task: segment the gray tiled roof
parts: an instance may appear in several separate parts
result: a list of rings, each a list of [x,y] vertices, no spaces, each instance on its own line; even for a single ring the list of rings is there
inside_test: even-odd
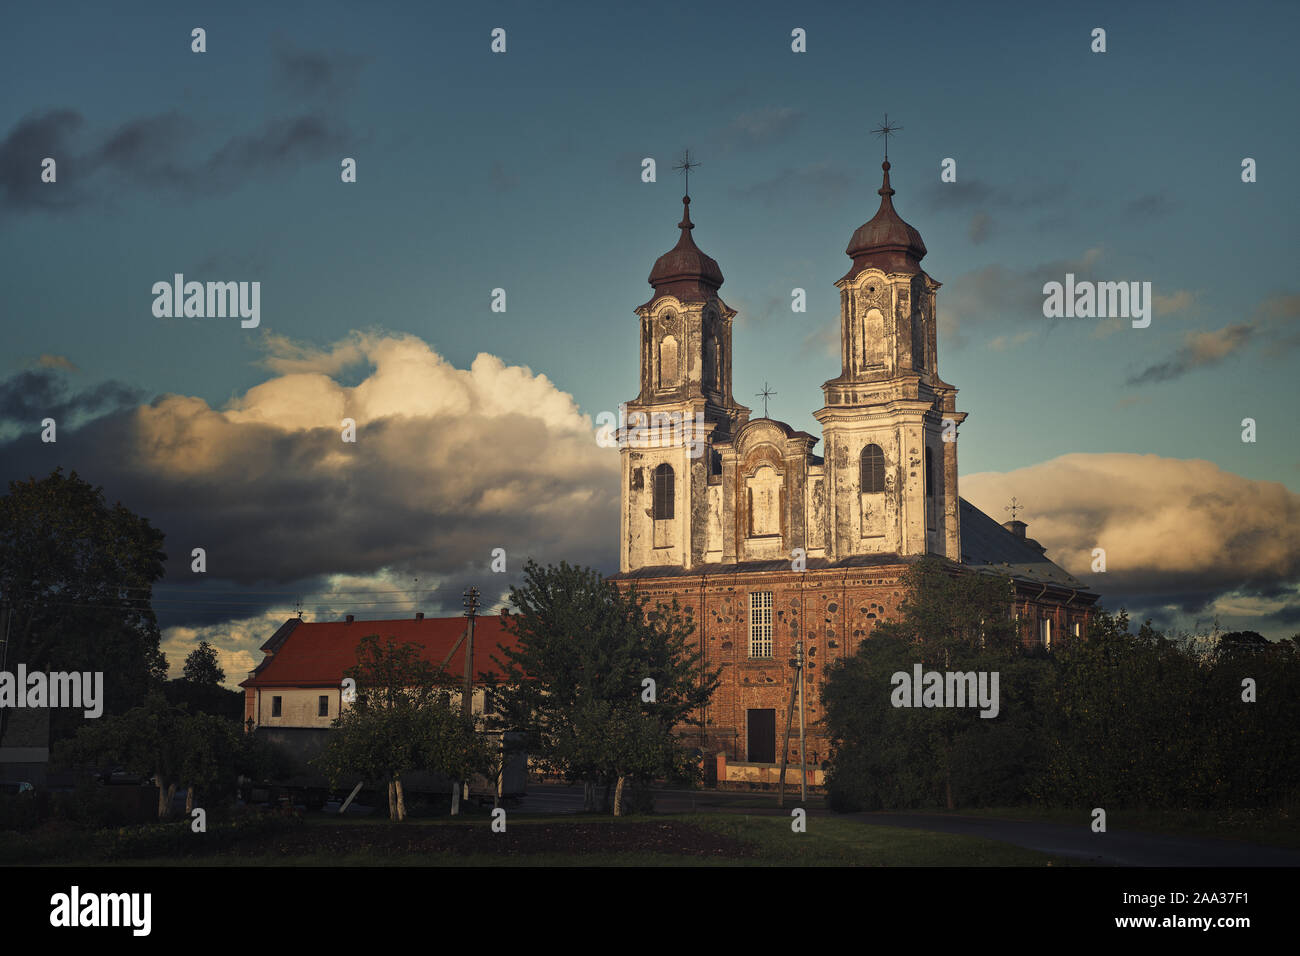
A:
[[[1088,591],[1081,582],[1047,558],[1032,539],[1022,539],[965,500],[960,498],[961,563],[976,569],[985,569],[1026,581]]]

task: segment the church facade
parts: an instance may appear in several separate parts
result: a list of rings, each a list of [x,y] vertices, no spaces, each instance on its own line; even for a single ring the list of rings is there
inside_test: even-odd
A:
[[[898,217],[886,160],[878,212],[854,232],[846,250],[852,265],[836,284],[840,292],[840,374],[822,384],[823,406],[813,414],[822,427],[823,455],[814,454],[819,438],[752,411],[735,400],[732,389],[733,310],[721,299],[722,270],[694,243],[687,195],[677,245],[656,262],[649,277],[653,296],[639,308],[640,387],[621,428],[620,586],[634,586],[653,600],[677,601],[690,611],[707,667],[722,668],[722,684],[704,713],[698,742],[728,780],[763,781],[778,761],[795,671],[789,664],[797,640],[804,648],[808,762],[815,767],[828,757],[817,688],[828,664],[854,651],[877,621],[894,615],[903,596],[899,577],[915,562],[930,554],[968,571],[995,571],[1012,578],[1007,611],[1019,621],[1023,640],[1053,645],[1082,635],[1097,596],[1047,558],[1019,520],[1000,524],[958,497],[957,430],[966,417],[957,407],[957,389],[939,377],[936,317],[938,284],[920,265],[927,251],[918,231]]]

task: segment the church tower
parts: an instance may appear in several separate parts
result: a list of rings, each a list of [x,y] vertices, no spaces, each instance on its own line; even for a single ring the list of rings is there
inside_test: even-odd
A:
[[[647,280],[654,290],[650,300],[635,310],[640,319],[640,392],[626,407],[626,424],[619,432],[622,463],[621,571],[653,566],[689,567],[703,563],[710,529],[721,512],[721,458],[714,446],[727,442],[748,419],[750,410],[734,401],[732,390],[732,321],[736,314],[717,295],[724,278],[716,261],[695,246],[687,194],[677,244],[657,260]]]
[[[846,251],[853,265],[840,281],[842,374],[824,383],[824,407],[813,414],[823,427],[828,516],[824,529],[827,560],[874,554],[914,555],[932,553],[961,561],[955,432],[966,415],[955,410],[956,388],[944,382],[937,373],[935,299],[940,283],[930,278],[919,264],[927,251],[919,233],[896,214],[886,159],[879,211],[854,232]]]

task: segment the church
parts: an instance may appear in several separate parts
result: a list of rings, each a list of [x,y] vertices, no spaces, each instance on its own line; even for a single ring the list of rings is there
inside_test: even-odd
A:
[[[1008,606],[1025,642],[1050,646],[1082,636],[1098,596],[1046,557],[1021,520],[999,523],[958,496],[958,389],[939,376],[936,325],[938,283],[920,265],[927,252],[921,235],[895,212],[887,158],[877,213],[852,233],[846,252],[852,263],[839,281],[841,370],[822,385],[822,455],[813,453],[819,437],[765,416],[756,418],[732,394],[732,336],[735,313],[719,295],[724,279],[718,263],[695,244],[687,194],[676,245],[656,261],[649,277],[653,296],[639,308],[640,392],[626,404],[628,426],[621,429],[620,572],[611,579],[660,601],[676,600],[690,612],[707,668],[722,668],[722,683],[692,732],[720,783],[775,783],[795,671],[789,664],[796,640],[804,642],[808,766],[817,768],[830,754],[821,723],[820,674],[870,635],[874,622],[894,615],[903,595],[899,579],[911,564],[930,554],[973,572],[995,572],[1012,578]],[[654,421],[698,423],[691,428],[656,432],[669,440],[641,442],[627,432]],[[822,783],[820,768],[808,782]]]

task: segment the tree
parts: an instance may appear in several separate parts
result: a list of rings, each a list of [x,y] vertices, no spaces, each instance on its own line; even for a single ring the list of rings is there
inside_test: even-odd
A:
[[[120,715],[106,716],[82,727],[75,736],[61,743],[57,751],[58,762],[66,766],[121,767],[127,771],[154,778],[159,789],[158,819],[170,819],[173,798],[179,785],[187,789],[186,812],[192,811],[196,797],[200,795],[211,805],[223,803],[232,795],[240,772],[254,772],[266,759],[251,736],[241,733],[240,722],[205,714],[192,714],[183,706],[171,705],[160,692],[155,691],[141,704]]]
[[[208,641],[204,640],[186,658],[183,669],[183,678],[191,683],[208,686],[219,686],[225,681],[225,671],[219,666],[216,651]]]
[[[406,808],[402,775],[422,769],[459,780],[487,770],[490,760],[485,742],[452,702],[450,677],[419,657],[417,644],[399,644],[390,638],[384,645],[376,634],[363,638],[358,647],[358,664],[344,672],[356,681],[357,700],[334,720],[331,737],[316,764],[328,774],[334,787],[349,778],[384,781],[388,789],[390,820],[406,820]]]
[[[832,749],[828,788],[836,809],[931,806],[937,804],[1013,802],[1023,799],[1030,780],[1025,768],[1038,766],[1045,743],[1036,718],[1048,689],[1049,664],[1041,651],[1022,648],[1011,617],[1012,583],[1003,576],[971,573],[934,558],[924,558],[903,574],[904,596],[896,619],[878,622],[854,654],[830,666],[821,696]],[[898,708],[891,702],[894,673],[912,675],[916,663],[925,671],[999,673],[999,716],[993,719],[982,718],[977,708]]]
[[[0,603],[11,610],[6,666],[25,663],[29,670],[103,672],[107,713],[121,713],[142,700],[166,679],[166,661],[159,648],[160,634],[150,603],[152,584],[163,576],[163,534],[120,504],[107,506],[101,488],[93,487],[73,472],[66,476],[58,469],[45,479],[9,482],[9,493],[0,499]],[[56,741],[74,731],[79,714],[58,709],[51,714],[51,735]],[[8,712],[0,711],[0,738]]]
[[[701,652],[688,642],[695,627],[677,604],[649,606],[649,599],[631,590],[624,592],[592,570],[562,564],[543,568],[530,559],[524,569],[525,586],[511,589],[512,612],[503,612],[503,624],[517,639],[516,646],[503,649],[506,660],[497,662],[505,676],[492,695],[497,705],[496,724],[503,729],[526,731],[529,751],[567,779],[614,787],[613,813],[621,815],[625,784],[695,771],[674,731],[680,725],[699,724],[698,716],[720,681],[720,671],[705,672]]]

